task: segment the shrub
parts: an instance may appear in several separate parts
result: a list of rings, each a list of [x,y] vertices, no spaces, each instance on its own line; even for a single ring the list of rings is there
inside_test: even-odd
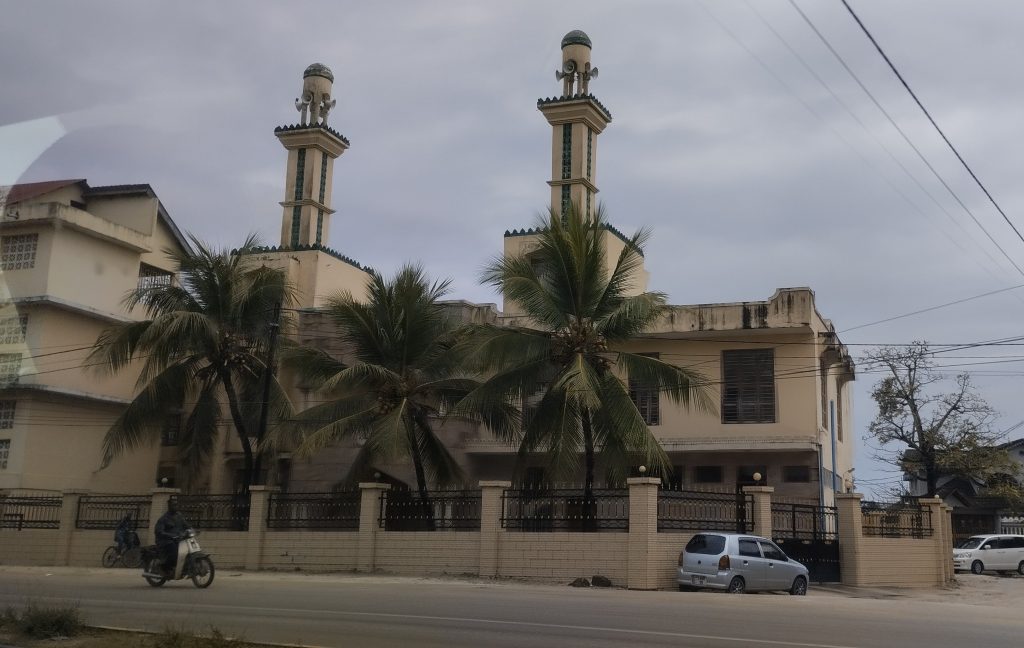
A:
[[[12,625],[18,632],[33,638],[48,639],[58,637],[72,637],[78,634],[83,626],[83,620],[77,607],[44,607],[30,604],[19,614],[9,609],[4,616],[8,623]]]
[[[243,648],[247,645],[239,640],[227,638],[218,629],[212,629],[209,637],[197,636],[189,632],[178,630],[168,629],[158,635],[154,635],[152,639],[152,648]]]

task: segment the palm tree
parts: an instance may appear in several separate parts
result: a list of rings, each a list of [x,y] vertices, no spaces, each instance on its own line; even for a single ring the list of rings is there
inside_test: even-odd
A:
[[[468,396],[459,407],[473,410],[489,402],[516,402],[536,407],[505,440],[519,445],[520,464],[531,452],[545,452],[552,472],[563,477],[579,469],[581,448],[585,462],[584,505],[592,505],[595,466],[599,457],[611,481],[621,481],[630,465],[641,461],[665,474],[671,469],[668,458],[630,397],[627,379],[666,394],[672,402],[706,411],[715,411],[704,378],[696,372],[650,357],[613,348],[647,331],[667,310],[665,294],[654,292],[630,294],[649,233],[643,229],[629,238],[609,271],[604,244],[608,226],[602,210],[585,216],[574,206],[562,217],[553,212],[539,223],[536,249],[523,256],[497,258],[486,268],[482,281],[496,288],[522,308],[532,325],[528,327],[476,326],[464,345],[478,369],[490,376],[483,385]]]
[[[259,476],[261,452],[258,410],[266,371],[268,332],[291,293],[283,271],[256,264],[250,255],[258,246],[258,240],[251,235],[237,251],[214,250],[194,237],[189,237],[197,251],[166,250],[177,264],[180,284],[173,282],[139,287],[128,294],[124,303],[129,310],[142,307],[148,319],[114,325],[100,335],[88,359],[111,372],[118,372],[139,359],[143,362],[137,386],[138,394],[106,433],[103,444],[103,467],[121,454],[157,440],[168,416],[177,412],[185,416],[179,455],[189,477],[197,475],[211,454],[217,438],[223,396],[227,401],[230,417],[244,453],[243,487],[247,490]],[[273,378],[271,399],[276,415],[287,415],[289,405],[282,389]]]
[[[389,280],[374,272],[368,287],[368,299],[364,303],[346,291],[330,299],[326,310],[347,350],[346,362],[335,358],[320,349],[299,346],[285,355],[307,383],[326,396],[325,401],[296,415],[294,430],[297,456],[308,456],[320,449],[344,440],[360,439],[364,441],[349,475],[356,475],[374,462],[408,458],[412,460],[420,499],[429,525],[434,524],[428,496],[428,482],[444,487],[462,482],[465,475],[435,431],[435,424],[446,411],[480,384],[461,371],[459,358],[454,349],[459,327],[439,301],[449,291],[450,281],[430,282],[419,266],[405,265]],[[463,415],[503,430],[511,426],[515,409],[499,404],[489,404]]]

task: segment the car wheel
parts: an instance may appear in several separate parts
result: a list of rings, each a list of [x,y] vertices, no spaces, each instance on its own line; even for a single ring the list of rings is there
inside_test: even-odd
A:
[[[1024,575],[1024,561],[1021,561],[1018,566],[1017,570],[1020,575]]]
[[[791,595],[802,596],[806,595],[807,591],[807,580],[802,576],[798,576],[794,581],[789,592]]]
[[[982,574],[984,570],[984,564],[980,561],[977,560],[972,563],[971,568],[971,572],[976,575]]]
[[[741,594],[745,592],[745,581],[740,576],[734,576],[729,584],[727,591],[732,594]]]

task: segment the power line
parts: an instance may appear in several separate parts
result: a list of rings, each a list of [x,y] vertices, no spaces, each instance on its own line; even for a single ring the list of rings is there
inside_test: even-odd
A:
[[[1024,284],[1018,284],[1018,285],[1007,287],[961,299],[895,316],[859,325],[841,330],[840,333],[844,333],[855,330],[925,313],[989,296],[1022,288]]]
[[[927,159],[905,132],[885,109],[842,57],[794,0],[788,1],[800,15],[830,52],[860,87],[926,166],[974,222],[985,234],[990,241],[1003,255],[1012,266],[1024,277],[1024,271],[1009,255],[982,224],[970,209]]]
[[[1003,210],[933,118],[887,55],[859,17],[846,0],[840,0],[893,72],[944,141],[1002,217],[1022,242],[1024,242],[1024,236],[1011,221]]]

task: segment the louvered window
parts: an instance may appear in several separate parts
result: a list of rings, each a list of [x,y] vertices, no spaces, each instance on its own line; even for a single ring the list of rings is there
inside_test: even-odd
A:
[[[774,351],[770,349],[743,350],[723,351],[722,359],[723,373],[722,398],[722,419],[724,423],[774,423],[776,419],[776,412],[774,374]]]

